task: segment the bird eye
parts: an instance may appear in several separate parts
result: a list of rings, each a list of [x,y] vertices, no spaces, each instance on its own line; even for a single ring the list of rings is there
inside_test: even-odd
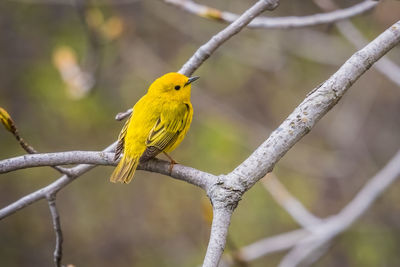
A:
[[[176,87],[175,85],[175,90],[179,90],[181,88],[178,84]]]

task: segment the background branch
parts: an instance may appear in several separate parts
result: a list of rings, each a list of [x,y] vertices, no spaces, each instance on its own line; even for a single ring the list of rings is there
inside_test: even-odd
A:
[[[363,35],[355,26],[350,20],[345,20],[334,23],[339,32],[355,47],[359,49],[366,45],[368,41]],[[386,56],[384,56],[381,60],[374,65],[374,68],[398,86],[400,86],[400,67]],[[338,8],[334,1],[330,0],[314,0],[315,3],[321,8],[326,11],[332,10]]]
[[[237,17],[230,25],[220,32],[214,36],[206,43],[199,48],[194,54],[182,67],[178,72],[183,74],[189,77],[196,70],[200,67],[200,66],[216,49],[233,36],[239,32],[247,25],[257,16],[266,10],[272,10],[277,7],[279,2],[276,0],[260,0],[250,8],[244,12],[241,16]]]
[[[277,29],[287,29],[305,27],[314,26],[322,24],[327,24],[346,19],[359,15],[370,10],[376,6],[379,1],[366,0],[351,7],[326,13],[317,14],[300,17],[293,16],[287,17],[260,17],[256,18],[247,25],[247,27],[252,28]],[[198,4],[191,0],[187,0],[183,1],[179,0],[163,0],[167,3],[178,7],[192,14],[217,21],[231,23],[239,17],[238,15],[230,12],[223,11],[210,7],[204,5]]]
[[[321,256],[320,249],[322,248],[334,238],[350,227],[353,223],[363,215],[374,202],[400,175],[400,151],[398,151],[382,170],[381,170],[372,178],[366,184],[346,207],[341,210],[338,214],[329,218],[322,224],[318,225],[310,235],[299,242],[294,249],[287,254],[280,264],[281,267],[286,267],[297,266],[304,261],[310,262],[314,262]]]
[[[297,199],[290,193],[273,173],[268,173],[261,181],[262,184],[268,191],[276,201],[279,204],[290,214],[293,219],[297,222],[304,228],[312,231],[313,226],[317,224],[321,223],[321,219],[315,216],[306,209],[301,202]]]

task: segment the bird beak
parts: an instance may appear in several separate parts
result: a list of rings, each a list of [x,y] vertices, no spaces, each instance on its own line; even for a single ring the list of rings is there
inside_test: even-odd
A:
[[[184,86],[186,86],[199,79],[201,77],[197,76],[193,76],[195,77],[190,77],[187,82],[186,82]]]

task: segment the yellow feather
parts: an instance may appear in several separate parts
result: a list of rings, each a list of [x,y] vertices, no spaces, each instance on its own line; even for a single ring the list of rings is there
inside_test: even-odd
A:
[[[111,182],[120,182],[129,183],[132,179],[139,162],[143,162],[155,156],[162,151],[169,152],[173,150],[181,143],[189,128],[192,120],[193,110],[190,100],[191,90],[191,82],[198,78],[190,78],[178,73],[168,73],[154,81],[150,86],[147,93],[137,102],[133,108],[133,113],[120,133],[119,138],[118,148],[116,152],[116,159],[123,151],[123,156],[110,178]]]

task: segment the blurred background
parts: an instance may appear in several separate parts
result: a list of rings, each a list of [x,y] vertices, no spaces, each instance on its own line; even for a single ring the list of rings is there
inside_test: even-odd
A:
[[[79,2],[55,0],[2,0],[0,5],[0,106],[9,112],[27,142],[41,152],[53,152],[73,150],[101,150],[116,140],[123,123],[113,119],[116,114],[129,108],[144,94],[152,81],[166,72],[177,71],[201,44],[223,28],[225,24],[192,15],[162,1],[119,0]],[[193,86],[192,101],[195,112],[191,128],[184,142],[171,155],[180,163],[215,174],[228,173],[250,155],[305,97],[307,93],[334,73],[356,49],[332,24],[289,30],[246,29],[226,43],[195,72],[201,79]],[[81,177],[59,193],[57,199],[64,236],[64,263],[80,266],[196,266],[202,262],[208,242],[210,206],[203,191],[191,185],[152,173],[138,171],[130,185],[110,184],[109,177],[113,168],[100,166]],[[400,146],[400,87],[372,67],[351,89],[337,106],[276,165],[274,175],[315,215],[325,217],[339,212],[366,182],[387,162]],[[339,238],[316,266],[400,266],[400,186],[398,181],[381,197],[361,219]],[[51,266],[55,240],[51,219],[46,201],[41,201],[0,221],[0,266]],[[228,252],[263,238],[299,228],[259,182],[244,197],[236,211],[230,228]],[[48,167],[23,170],[1,175],[0,206],[3,207],[25,195],[50,183],[60,176],[54,169]],[[353,24],[370,41],[400,18],[400,1],[386,0],[372,11],[352,19]],[[313,1],[282,1],[279,8],[265,16],[300,16],[323,12]],[[4,159],[25,154],[12,135],[0,126],[0,158]],[[208,1],[198,2],[240,14],[255,1]],[[247,266],[276,266],[283,254],[274,254],[254,261]],[[388,56],[400,65],[400,51],[397,46]],[[337,1],[340,7],[348,7],[360,1]]]

